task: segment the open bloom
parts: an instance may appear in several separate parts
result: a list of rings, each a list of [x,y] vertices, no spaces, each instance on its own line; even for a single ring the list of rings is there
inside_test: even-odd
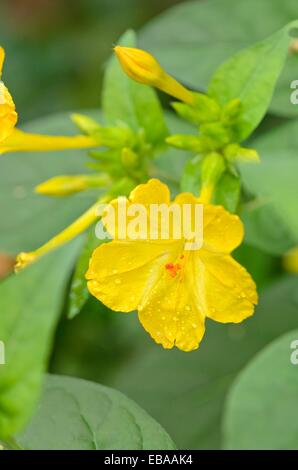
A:
[[[161,238],[132,240],[118,238],[119,226],[114,230],[115,240],[98,247],[93,253],[86,276],[90,293],[114,311],[130,312],[137,309],[140,322],[153,339],[165,348],[177,347],[182,350],[189,351],[197,348],[204,334],[206,317],[225,323],[229,322],[238,323],[253,314],[254,306],[257,302],[256,286],[248,272],[229,255],[243,241],[243,226],[238,216],[228,213],[223,207],[204,204],[203,224],[204,236],[203,246],[194,250],[186,250],[186,238],[171,238],[167,240]],[[169,188],[158,180],[152,179],[148,183],[137,186],[131,193],[127,202],[127,208],[132,204],[141,204],[148,209],[151,204],[164,204],[171,206]],[[173,203],[180,205],[187,204],[193,207],[200,201],[188,192],[177,196]]]
[[[57,136],[50,136],[26,133],[20,130],[15,128],[18,118],[13,100],[8,90],[2,81],[0,81],[0,154],[15,151],[28,151],[55,150],[77,148],[87,148],[97,146],[96,140],[88,136],[80,135],[71,137]],[[4,49],[0,47],[0,80],[2,75],[2,70],[5,57]]]

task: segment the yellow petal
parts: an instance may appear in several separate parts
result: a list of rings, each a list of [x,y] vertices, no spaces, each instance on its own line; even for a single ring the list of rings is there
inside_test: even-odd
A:
[[[123,235],[131,222],[137,215],[129,215],[129,208],[132,204],[144,206],[142,208],[147,221],[147,226],[144,228],[149,230],[150,204],[164,204],[169,205],[170,201],[170,193],[167,186],[156,179],[150,179],[147,183],[138,185],[130,194],[129,198],[122,197],[115,199],[108,205],[103,218],[103,224],[113,239],[121,239],[125,238]],[[120,217],[125,216],[123,223],[119,227],[119,212],[121,213]],[[147,230],[142,237],[142,239],[147,238]],[[121,227],[126,230],[121,230]]]
[[[10,136],[16,124],[17,120],[17,114],[15,110],[15,106],[11,96],[8,90],[2,82],[0,82],[0,154],[1,152],[1,146],[3,141],[9,136]]]
[[[157,179],[150,179],[147,183],[138,185],[130,194],[129,199],[132,203],[137,204],[143,204],[145,205],[154,203],[155,204],[163,204],[161,203],[170,204],[170,194],[168,186]]]
[[[15,128],[11,135],[0,144],[0,153],[20,151],[51,151],[68,149],[85,148],[95,147],[98,145],[92,137],[80,135],[71,137],[59,136],[50,136],[26,133]]]
[[[238,323],[253,314],[254,310],[254,306],[258,301],[256,286],[250,274],[238,263],[229,255],[209,252],[202,249],[196,257],[197,258],[196,267],[196,276],[203,288],[205,308],[205,312],[208,317],[219,322],[225,323],[229,322]]]
[[[161,276],[139,309],[139,319],[143,326],[156,342],[166,348],[172,348],[175,346],[184,351],[190,351],[199,347],[200,342],[204,335],[205,328],[204,323],[204,316],[201,303],[195,294],[194,279],[192,273],[192,265],[189,261],[185,266],[182,275],[171,276],[171,273],[165,268]]]
[[[92,255],[86,277],[88,281],[88,288],[91,294],[111,309],[123,312],[128,312],[136,310],[146,293],[157,280],[163,270],[166,263],[171,259],[172,253],[177,247],[170,243],[164,243],[154,242],[150,243],[142,241],[131,242],[121,241],[114,241],[102,245],[97,248]]]
[[[5,52],[3,48],[1,46],[0,49],[0,79],[2,75],[2,73],[3,65],[5,57]]]
[[[17,114],[15,110],[15,105],[11,96],[8,90],[5,86],[3,82],[0,81],[0,143],[10,135],[17,121]],[[3,66],[5,55],[4,49],[0,46],[0,78],[1,80]]]
[[[244,229],[243,224],[238,216],[228,212],[221,206],[206,205],[204,208],[204,246],[212,250],[224,253],[229,253],[242,243],[244,235]]]

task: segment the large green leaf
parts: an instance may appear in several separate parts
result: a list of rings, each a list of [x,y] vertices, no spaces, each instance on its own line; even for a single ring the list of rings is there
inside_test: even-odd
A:
[[[166,351],[151,342],[146,333],[139,327],[140,343],[147,345],[146,349],[140,347],[115,375],[114,379],[108,379],[108,383],[128,395],[144,408],[167,429],[179,448],[219,448],[221,444],[221,422],[223,405],[226,394],[236,375],[256,352],[279,335],[297,326],[298,299],[297,294],[297,277],[290,277],[276,282],[261,295],[260,302],[253,317],[238,325],[223,325],[207,320],[206,335],[199,349],[191,353],[184,353],[177,350]],[[126,317],[121,321],[134,322],[133,314],[130,318]]]
[[[237,123],[237,138],[240,142],[246,139],[258,125],[266,113],[272,98],[275,85],[283,68],[286,59],[291,38],[289,34],[289,27],[287,26],[264,40],[255,44],[252,46],[237,53],[221,65],[214,74],[208,87],[209,94],[223,106],[235,99],[240,99],[241,103],[241,114]]]
[[[225,447],[229,449],[243,449],[298,450],[298,419],[297,396],[298,385],[297,362],[298,329],[296,329],[278,339],[261,351],[239,375],[229,394],[225,411],[224,428],[224,437]],[[294,363],[290,360],[293,355]]]
[[[0,284],[0,340],[5,344],[5,365],[0,365],[0,438],[6,439],[19,431],[29,417],[36,402],[40,389],[43,373],[46,368],[54,332],[62,305],[67,280],[80,244],[79,240],[66,247],[49,255],[24,270],[17,275],[13,275]]]
[[[109,61],[105,75],[103,94],[103,109],[105,117],[108,123],[114,125],[120,122],[126,123],[133,129],[137,131],[143,129],[147,137],[147,141],[157,146],[162,144],[167,134],[167,130],[164,119],[162,110],[156,94],[154,90],[147,86],[136,83],[125,74],[120,65],[118,59],[114,56]],[[129,31],[119,39],[119,44],[128,47],[136,47],[136,38],[133,31]]]
[[[157,422],[152,419],[149,415],[133,402],[117,391],[94,383],[74,378],[59,376],[48,376],[45,385],[44,392],[36,413],[29,425],[17,440],[22,448],[37,450],[130,450],[161,449],[165,450],[176,448],[168,435]]]
[[[42,152],[10,154],[0,156],[0,203],[1,219],[0,250],[15,253],[22,251],[30,251],[46,241],[52,236],[64,228],[94,202],[96,195],[91,191],[64,198],[43,196],[34,194],[34,187],[41,182],[53,176],[63,174],[79,174],[88,172],[84,164],[86,160],[86,150],[69,150],[57,152]],[[70,135],[76,132],[74,125],[70,120],[70,114],[64,113],[36,120],[23,127],[26,131],[31,132],[62,135]],[[87,113],[96,118],[99,113]]]
[[[194,1],[181,4],[167,11],[148,24],[143,30],[140,37],[140,44],[158,57],[164,67],[179,79],[196,88],[206,89],[211,77],[219,65],[230,58],[234,54],[242,49],[262,40],[297,18],[298,14],[296,0],[236,0],[207,0],[205,1]],[[292,105],[290,101],[290,83],[295,79],[298,62],[298,54],[289,53],[285,69],[279,80],[270,109],[277,114],[289,116],[297,116],[297,106]]]

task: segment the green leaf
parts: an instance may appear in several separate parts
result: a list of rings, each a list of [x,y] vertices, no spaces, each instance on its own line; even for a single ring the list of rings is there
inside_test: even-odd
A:
[[[241,183],[240,179],[238,175],[230,172],[231,171],[226,171],[222,176],[217,185],[215,190],[213,203],[224,206],[229,212],[236,212],[239,204],[241,187]]]
[[[146,136],[146,140],[154,146],[158,146],[164,143],[164,140],[168,133],[164,119],[163,112],[156,94],[154,90],[147,86],[136,83],[125,74],[120,65],[117,58],[114,55],[110,60],[106,70],[104,82],[103,95],[103,111],[108,124],[115,125],[121,122],[125,123],[136,131],[143,129]],[[134,47],[136,44],[135,32],[129,31],[120,38],[119,44],[129,47]]]
[[[257,43],[233,56],[218,68],[211,80],[208,90],[211,97],[215,99],[223,106],[235,99],[240,99],[242,107],[240,115],[236,124],[236,132],[237,140],[241,142],[247,138],[258,125],[266,113],[272,98],[273,92],[277,81],[284,65],[287,55],[290,42],[289,25],[263,41]]]
[[[226,61],[237,52],[271,35],[292,21],[297,19],[297,4],[296,0],[232,0],[199,0],[180,4],[170,9],[160,15],[143,28],[140,35],[140,46],[154,54],[169,73],[190,86],[201,91],[207,89],[211,76],[220,64]],[[277,114],[287,116],[298,116],[298,107],[290,103],[290,85],[297,75],[298,54],[289,52],[287,61],[276,88],[270,110]]]
[[[95,228],[96,227],[92,226],[85,236],[83,248],[77,261],[73,277],[72,278],[69,295],[68,317],[73,318],[79,313],[89,297],[89,293],[86,280],[85,275],[88,269],[90,259],[92,254],[96,247],[100,245],[100,240],[96,237],[95,232]]]
[[[22,271],[17,275],[13,275],[0,284],[0,338],[5,347],[5,365],[0,365],[0,438],[5,439],[12,436],[21,429],[30,416],[39,394],[43,373],[47,365],[54,332],[62,305],[65,288],[80,242],[76,242],[45,257]]]
[[[235,450],[244,449],[297,450],[298,420],[297,395],[298,384],[297,363],[292,363],[291,360],[297,361],[298,330],[297,329],[277,339],[258,354],[241,373],[235,382],[229,394],[226,406],[224,421],[224,442],[226,448]]]
[[[260,298],[259,304],[253,317],[238,325],[225,325],[207,320],[205,337],[197,351],[186,353],[176,350],[166,351],[154,344],[140,325],[136,328],[140,335],[139,349],[130,355],[119,371],[114,373],[114,377],[108,379],[108,383],[125,393],[140,404],[167,429],[179,448],[204,449],[217,449],[221,447],[221,423],[224,400],[231,384],[238,373],[257,352],[274,339],[289,330],[297,327],[297,277],[288,277],[278,281],[264,291]],[[138,322],[133,318],[126,318],[126,322]],[[124,322],[123,318],[120,314],[119,321]],[[276,374],[281,371],[277,367]]]
[[[155,449],[170,450],[175,448],[173,442],[161,426],[136,404],[117,391],[94,383],[74,378],[59,376],[48,376],[46,382],[43,395],[37,411],[31,422],[23,434],[18,437],[18,442],[24,449],[43,450],[138,450]]]
[[[98,191],[92,190],[69,197],[62,198],[42,196],[34,193],[34,186],[54,176],[66,174],[73,175],[87,173],[85,165],[86,159],[86,150],[67,150],[56,152],[33,152],[2,155],[0,158],[1,162],[0,181],[0,203],[1,219],[0,250],[15,254],[21,251],[30,251],[35,249],[68,225],[94,202],[98,196]],[[63,135],[71,135],[77,132],[75,125],[71,122],[69,113],[62,113],[36,120],[23,127],[27,132]],[[98,119],[100,112],[93,112],[87,114]]]

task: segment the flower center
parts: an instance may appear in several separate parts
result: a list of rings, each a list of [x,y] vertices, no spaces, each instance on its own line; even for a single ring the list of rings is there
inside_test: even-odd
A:
[[[176,277],[178,273],[182,270],[183,266],[180,261],[176,263],[170,262],[165,265],[165,269],[167,270],[171,277]],[[186,257],[182,253],[179,257],[180,260],[182,260]]]

